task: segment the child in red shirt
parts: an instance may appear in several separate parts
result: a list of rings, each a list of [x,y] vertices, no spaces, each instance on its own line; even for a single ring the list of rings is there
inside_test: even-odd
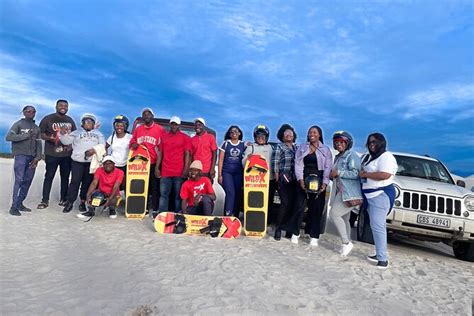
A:
[[[197,215],[212,215],[214,206],[214,201],[216,200],[216,196],[212,187],[211,181],[206,177],[202,177],[202,163],[198,160],[196,160],[191,163],[189,173],[189,179],[184,182],[181,188],[180,196],[182,200],[182,209],[186,214]]]
[[[87,202],[91,205],[92,196],[97,187],[99,191],[103,193],[106,197],[106,202],[104,206],[109,208],[109,218],[113,219],[117,217],[115,208],[119,197],[120,197],[120,185],[124,177],[123,171],[118,168],[115,168],[115,162],[111,155],[103,158],[103,166],[96,170],[93,181],[89,187],[87,194]],[[77,215],[80,218],[89,218],[94,216],[94,209],[90,206],[88,211]]]

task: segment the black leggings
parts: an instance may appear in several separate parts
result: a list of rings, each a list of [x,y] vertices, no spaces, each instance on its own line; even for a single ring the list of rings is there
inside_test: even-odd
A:
[[[77,198],[80,187],[80,199],[84,201],[86,200],[87,191],[90,185],[93,180],[94,174],[89,173],[90,166],[90,162],[77,162],[73,160],[71,163],[71,175],[72,173],[71,181],[69,185],[67,199],[68,202],[73,203]]]

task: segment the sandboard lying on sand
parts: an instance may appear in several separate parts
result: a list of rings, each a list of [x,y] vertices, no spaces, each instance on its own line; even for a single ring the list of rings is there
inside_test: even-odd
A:
[[[266,233],[266,229],[268,206],[269,184],[269,167],[268,163],[264,157],[260,155],[252,155],[247,159],[244,170],[244,231],[246,236],[263,238]]]
[[[191,215],[168,212],[162,212],[157,215],[154,221],[155,230],[159,233],[166,234],[177,234],[200,235],[215,237],[219,237],[231,239],[238,237],[241,231],[241,224],[238,218],[227,216],[207,216]]]
[[[150,156],[146,146],[140,146],[135,150],[130,150],[127,162],[127,178],[126,191],[125,212],[126,218],[142,219],[144,218],[147,210],[148,189],[150,166]]]

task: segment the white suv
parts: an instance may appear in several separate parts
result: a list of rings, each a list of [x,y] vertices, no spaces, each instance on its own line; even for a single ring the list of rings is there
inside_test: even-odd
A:
[[[464,188],[465,184],[461,181],[454,182],[453,178],[446,167],[438,160],[430,157],[401,153],[393,153],[398,163],[398,171],[394,179],[394,184],[397,192],[394,207],[387,217],[387,230],[423,240],[442,242],[452,246],[456,258],[467,261],[474,262],[474,193]],[[365,210],[360,210],[357,233],[359,240],[372,243],[373,241],[369,225],[369,219]]]

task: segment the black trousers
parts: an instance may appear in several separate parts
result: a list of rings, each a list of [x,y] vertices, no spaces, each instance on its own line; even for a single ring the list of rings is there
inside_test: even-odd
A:
[[[292,230],[294,235],[299,235],[300,231],[301,224],[303,220],[304,215],[305,203],[306,202],[308,209],[305,228],[305,233],[309,234],[311,238],[319,238],[321,230],[321,222],[323,210],[324,210],[325,202],[326,191],[322,191],[316,198],[316,194],[308,194],[298,185],[296,192],[296,211],[294,215],[291,220],[291,224]]]
[[[276,180],[270,180],[269,185],[268,204],[268,208],[267,225],[269,225],[275,223],[276,221],[278,210],[275,210],[274,203],[273,204],[275,193],[275,191],[277,187]]]
[[[81,200],[86,201],[87,191],[90,185],[93,180],[94,174],[89,173],[90,166],[90,162],[81,162],[71,161],[71,173],[72,175],[68,190],[67,199],[68,202],[73,203],[77,198],[80,187],[80,191],[79,195]]]
[[[279,189],[278,189],[280,197],[281,202],[280,207],[276,211],[276,219],[275,223],[276,229],[281,230],[283,225],[287,225],[288,222],[295,213],[295,206],[296,192],[298,183],[295,181],[288,182],[290,183],[279,182]]]
[[[121,190],[125,191],[126,189],[126,185],[127,171],[127,167],[125,166],[121,166],[123,167],[116,167],[119,169],[123,171],[124,173],[123,181],[122,182],[120,186],[120,190]]]
[[[43,182],[42,197],[42,202],[49,202],[51,189],[52,185],[56,172],[59,166],[60,172],[60,200],[63,201],[67,199],[69,180],[71,169],[71,157],[57,157],[46,155],[45,158],[46,168],[45,177]]]
[[[156,164],[151,164],[150,169],[149,177],[148,196],[152,195],[151,196],[151,200],[150,198],[148,205],[148,209],[152,211],[153,212],[158,212],[159,205],[160,189],[160,179],[155,176],[154,173],[155,168]]]

